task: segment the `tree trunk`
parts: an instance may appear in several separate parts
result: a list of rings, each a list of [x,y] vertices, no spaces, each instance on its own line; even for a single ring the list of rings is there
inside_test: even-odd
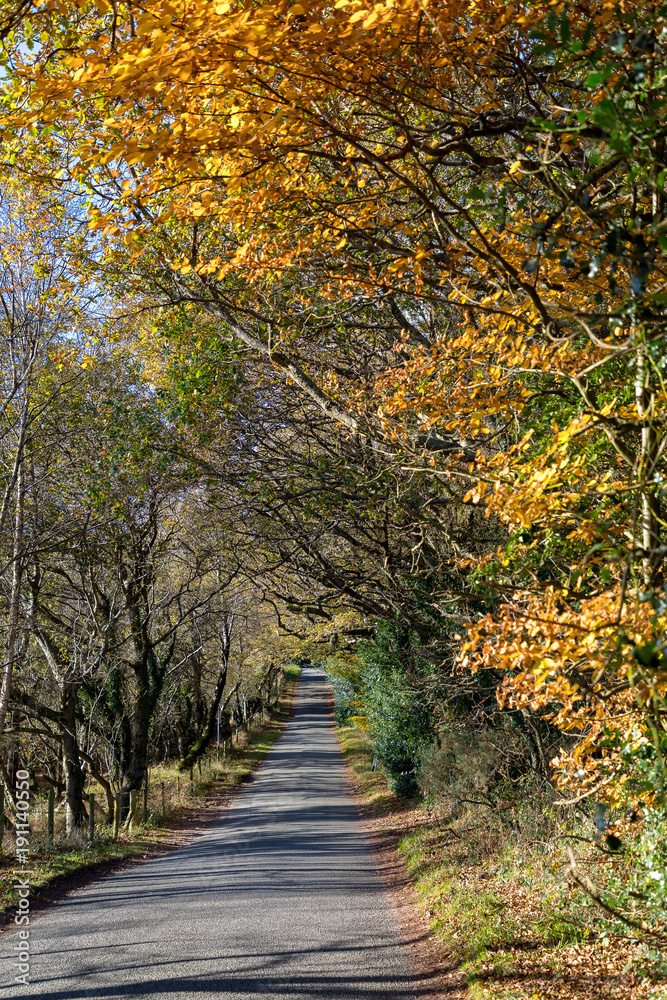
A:
[[[226,679],[226,666],[222,685],[219,678],[214,698],[208,714],[206,729],[190,748],[180,764],[181,770],[186,770],[192,767],[205,752],[212,740],[216,731],[219,704]],[[222,721],[224,717],[224,739],[231,738],[231,727],[228,714],[225,710],[234,693],[238,690],[239,684],[237,683],[227,696],[223,705],[220,709],[221,725],[221,737],[223,733]]]
[[[61,709],[62,715],[63,759],[66,789],[66,828],[68,833],[85,828],[87,816],[83,802],[84,776],[82,771],[76,732],[76,706],[77,688],[72,682],[65,681],[62,690]]]
[[[641,494],[641,546],[644,550],[643,565],[644,583],[646,587],[659,585],[662,581],[661,560],[659,553],[661,538],[660,524],[661,520],[660,504],[652,483],[659,454],[659,445],[656,425],[651,421],[655,399],[655,395],[651,388],[649,367],[646,352],[646,346],[642,342],[637,349],[636,360],[635,396],[638,414],[644,421],[641,432],[641,448],[638,474],[640,478]]]
[[[220,703],[227,679],[234,615],[227,615],[222,622],[222,626],[220,659],[221,665],[217,679],[214,694],[203,727],[201,725],[196,739],[189,747],[180,764],[181,769],[185,770],[191,767],[205,752],[211,742],[216,731],[218,714],[222,716],[234,692],[238,690],[239,684],[237,683],[226,699],[221,710]],[[231,727],[227,718],[226,725],[231,737]]]
[[[151,720],[150,695],[148,688],[148,678],[137,673],[137,691],[134,703],[134,707],[132,731],[132,752],[130,760],[123,772],[121,787],[122,815],[124,819],[129,803],[129,791],[141,789],[147,768],[148,734]]]
[[[19,643],[19,619],[21,588],[23,571],[23,549],[25,486],[23,453],[27,418],[27,405],[23,413],[18,445],[16,468],[16,500],[12,552],[12,578],[6,648],[7,652],[4,666],[2,684],[0,691],[0,734],[4,731],[6,717],[10,698],[14,665],[17,659]]]
[[[549,769],[545,754],[541,737],[538,726],[530,709],[525,708],[521,710],[525,725],[525,731],[531,758],[531,764],[534,770],[542,777],[547,779],[549,774]]]

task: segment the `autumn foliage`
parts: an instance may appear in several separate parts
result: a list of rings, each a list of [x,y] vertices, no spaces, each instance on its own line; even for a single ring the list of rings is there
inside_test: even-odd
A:
[[[592,796],[614,805],[664,805],[667,703],[664,479],[667,475],[667,387],[665,383],[667,9],[659,2],[525,3],[424,0],[339,0],[335,3],[235,2],[68,3],[45,1],[6,6],[3,136],[21,170],[20,147],[40,143],[39,173],[87,197],[90,232],[101,238],[96,263],[126,294],[197,307],[221,324],[230,343],[244,345],[347,433],[372,441],[452,506],[473,513],[480,528],[474,544],[451,543],[448,574],[456,578],[458,670],[498,670],[502,705],[545,714],[569,737],[553,764],[566,798]]]

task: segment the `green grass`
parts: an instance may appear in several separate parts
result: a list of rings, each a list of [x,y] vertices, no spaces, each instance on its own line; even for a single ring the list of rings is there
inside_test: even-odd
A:
[[[507,949],[518,943],[561,945],[586,938],[586,931],[564,907],[562,873],[558,867],[533,852],[529,845],[516,842],[498,846],[494,852],[482,843],[483,830],[471,830],[469,817],[447,825],[422,827],[401,839],[398,847],[413,878],[425,911],[431,915],[431,928],[447,940],[458,958],[469,963],[471,973],[477,958],[487,960],[489,953]]]
[[[343,726],[336,729],[345,759],[353,771],[357,780],[360,793],[366,802],[375,812],[384,813],[400,807],[400,801],[389,789],[384,771],[381,766],[373,770],[368,734],[359,728],[350,726]]]

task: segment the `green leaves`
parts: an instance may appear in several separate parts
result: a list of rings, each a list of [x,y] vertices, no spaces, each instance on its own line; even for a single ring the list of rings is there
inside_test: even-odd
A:
[[[593,71],[588,75],[585,81],[585,87],[590,90],[594,90],[605,84],[614,74],[616,68],[614,63],[607,63],[602,69]]]

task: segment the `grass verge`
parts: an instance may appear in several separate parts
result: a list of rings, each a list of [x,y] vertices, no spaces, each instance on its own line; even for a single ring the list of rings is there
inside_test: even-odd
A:
[[[625,942],[611,941],[596,934],[594,922],[582,915],[582,899],[568,883],[565,844],[555,835],[550,839],[533,839],[526,833],[509,836],[485,809],[472,806],[453,812],[444,805],[435,807],[399,799],[390,792],[381,766],[374,771],[367,733],[352,727],[338,728],[341,745],[361,799],[373,811],[375,831],[392,837],[414,884],[421,909],[429,921],[432,932],[446,948],[466,984],[461,993],[447,991],[447,997],[463,995],[475,1000],[654,1000],[667,997],[667,986],[638,976],[634,950]]]
[[[60,885],[65,890],[75,884],[83,884],[86,874],[95,877],[127,860],[142,858],[177,847],[189,837],[195,825],[207,821],[215,809],[226,803],[234,790],[247,781],[281,733],[285,723],[290,717],[295,686],[300,672],[299,667],[287,667],[276,711],[265,721],[251,724],[247,733],[242,731],[223,755],[215,749],[192,771],[192,779],[178,770],[178,762],[169,762],[151,768],[146,820],[132,831],[122,829],[117,840],[113,839],[111,826],[105,822],[97,824],[93,843],[83,834],[67,835],[57,827],[53,842],[48,844],[44,835],[46,804],[40,800],[31,802],[30,887],[31,904],[38,907]],[[4,921],[13,920],[17,898],[13,885],[12,870],[15,866],[12,836],[5,834],[4,852],[0,855],[0,913]],[[93,782],[89,790],[96,795],[96,815],[102,815],[104,803],[100,788]]]

